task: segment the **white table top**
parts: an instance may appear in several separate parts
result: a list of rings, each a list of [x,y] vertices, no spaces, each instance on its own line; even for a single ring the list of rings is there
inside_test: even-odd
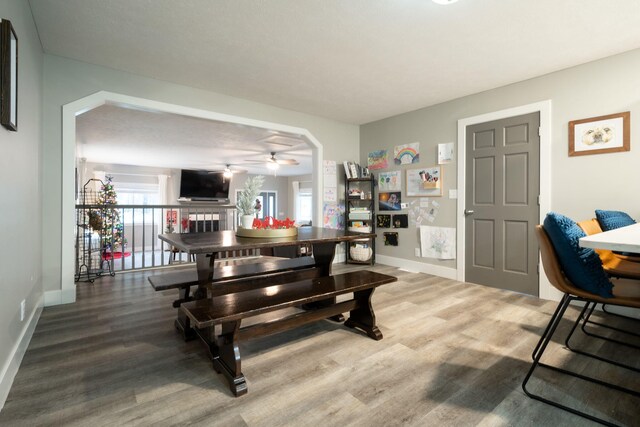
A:
[[[640,253],[640,223],[584,237],[579,240],[579,246],[596,249],[606,249],[615,251]]]

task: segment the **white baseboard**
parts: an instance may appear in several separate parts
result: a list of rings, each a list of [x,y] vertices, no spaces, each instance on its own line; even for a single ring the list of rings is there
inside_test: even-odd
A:
[[[48,291],[44,293],[44,306],[46,307],[58,305],[71,303],[75,302],[76,298],[76,292],[75,286],[71,289],[64,289],[60,290]]]
[[[457,276],[457,270],[453,268],[440,266],[436,265],[398,258],[384,255],[376,254],[376,262],[382,264],[400,268],[406,270],[424,273],[446,278],[456,280]]]
[[[33,334],[43,309],[43,297],[41,296],[30,315],[17,342],[14,346],[7,361],[0,372],[0,412],[6,401],[14,379]]]

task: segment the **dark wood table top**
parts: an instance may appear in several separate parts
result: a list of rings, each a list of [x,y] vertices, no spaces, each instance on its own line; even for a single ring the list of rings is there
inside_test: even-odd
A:
[[[177,248],[190,254],[197,254],[248,249],[268,248],[306,244],[338,242],[355,240],[363,238],[376,237],[375,233],[356,233],[343,230],[338,230],[315,227],[299,227],[297,236],[278,238],[257,238],[237,237],[234,230],[197,233],[168,233],[158,235],[160,239]]]

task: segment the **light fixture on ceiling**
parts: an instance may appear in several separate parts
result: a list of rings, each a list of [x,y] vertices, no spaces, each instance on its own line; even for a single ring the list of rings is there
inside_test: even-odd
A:
[[[267,168],[274,171],[279,169],[280,165],[278,163],[274,162],[267,162]]]
[[[229,165],[227,165],[223,172],[223,176],[226,178],[231,178],[233,176],[233,172],[230,169]]]
[[[456,2],[459,0],[431,0],[435,3],[441,5],[448,5]]]

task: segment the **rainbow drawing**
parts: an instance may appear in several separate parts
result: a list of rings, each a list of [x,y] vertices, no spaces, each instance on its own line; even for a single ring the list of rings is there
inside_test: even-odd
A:
[[[394,163],[398,165],[405,164],[419,163],[419,143],[415,143],[407,144],[403,145],[395,146],[394,151]]]
[[[379,150],[368,153],[368,169],[371,170],[384,169],[388,167],[388,155],[387,150]]]

